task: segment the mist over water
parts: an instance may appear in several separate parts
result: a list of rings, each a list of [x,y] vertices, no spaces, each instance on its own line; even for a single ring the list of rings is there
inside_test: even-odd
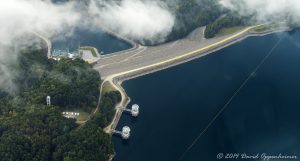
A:
[[[47,37],[66,32],[71,35],[74,28],[80,27],[88,27],[95,32],[100,30],[112,32],[116,34],[142,43],[153,44],[164,42],[167,37],[172,31],[173,28],[181,25],[177,20],[176,14],[180,0],[122,0],[118,1],[100,0],[77,1],[59,0],[14,0],[4,1],[0,1],[0,56],[1,60],[0,65],[0,82],[10,82],[9,84],[1,83],[0,88],[14,86],[13,82],[14,76],[19,74],[2,74],[9,72],[9,66],[15,65],[17,56],[20,52],[17,41],[26,42],[28,46],[32,45],[32,39],[23,36],[32,32],[38,32]],[[291,22],[298,22],[300,19],[300,4],[298,0],[243,0],[239,1],[235,0],[219,0],[220,4],[240,14],[251,14],[256,13],[256,20],[278,20],[277,17],[282,18]],[[201,6],[205,0],[195,0],[198,5]],[[190,17],[188,21],[193,20],[193,16]]]
[[[172,30],[174,24],[175,18],[173,14],[169,10],[166,5],[163,1],[133,0],[111,1],[98,1],[90,1],[92,2],[89,8],[89,11],[95,23],[94,25],[100,26],[102,28],[118,34],[129,39],[141,42],[148,41],[152,43],[163,42],[168,35]]]
[[[70,52],[74,52],[78,50],[79,46],[83,47],[84,46],[91,46],[97,48],[99,53],[101,53],[101,55],[109,54],[115,52],[128,49],[132,47],[132,45],[109,34],[108,34],[101,30],[96,31],[90,30],[87,28],[75,28],[71,34],[67,36],[61,36],[60,34],[53,37],[52,41],[53,49],[58,50],[64,50],[69,49]]]
[[[12,92],[10,89],[17,89],[13,81],[18,73],[14,74],[10,73],[10,66],[14,66],[17,62],[17,58],[20,51],[18,48],[20,43],[28,47],[34,44],[32,38],[24,36],[33,32],[39,33],[46,37],[51,38],[52,36],[64,33],[66,37],[61,38],[62,41],[68,41],[68,36],[72,36],[73,32],[76,28],[88,28],[92,31],[108,31],[138,41],[146,40],[152,42],[163,41],[168,34],[173,25],[174,18],[167,8],[163,3],[138,0],[123,0],[119,3],[115,3],[111,1],[97,0],[86,1],[42,0],[10,0],[8,1],[0,1],[0,59],[0,85],[0,89]],[[127,47],[122,47],[113,51],[125,49]]]

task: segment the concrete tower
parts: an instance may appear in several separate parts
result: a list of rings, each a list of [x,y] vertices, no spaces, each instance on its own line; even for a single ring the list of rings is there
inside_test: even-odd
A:
[[[132,116],[137,117],[139,114],[139,105],[135,104],[133,106],[132,104],[131,114]]]
[[[51,97],[49,96],[47,96],[46,99],[47,106],[51,106]]]

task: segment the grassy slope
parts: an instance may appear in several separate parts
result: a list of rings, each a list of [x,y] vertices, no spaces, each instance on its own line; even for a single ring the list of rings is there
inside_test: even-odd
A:
[[[263,26],[259,26],[252,29],[254,32],[263,32],[271,29],[272,27],[272,25],[261,25]]]
[[[103,88],[102,91],[102,95],[106,93],[108,93],[112,91],[116,91],[116,89],[112,86],[110,82],[104,82]]]
[[[86,50],[91,51],[91,52],[94,57],[98,57],[98,55],[95,49],[96,48],[90,47],[82,47],[79,49],[84,50]]]
[[[219,37],[235,33],[242,30],[246,28],[248,26],[234,26],[236,27],[225,28],[221,29],[216,35],[215,37]]]

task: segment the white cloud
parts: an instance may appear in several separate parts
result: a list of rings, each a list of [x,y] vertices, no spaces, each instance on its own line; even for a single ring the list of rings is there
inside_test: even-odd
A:
[[[80,18],[80,14],[76,13],[72,3],[68,3],[63,5],[55,5],[51,2],[46,0],[43,1],[39,0],[1,0],[0,3],[0,88],[10,92],[18,88],[13,83],[15,76],[20,74],[13,70],[12,66],[15,66],[18,56],[19,51],[24,47],[31,45],[35,42],[32,37],[24,36],[33,31],[45,33],[50,35],[54,32],[58,32],[64,29],[64,27],[74,25]]]
[[[10,41],[16,37],[22,35],[27,32],[34,31],[51,32],[58,31],[62,29],[64,25],[68,26],[72,25],[76,23],[80,17],[79,13],[74,12],[72,3],[68,3],[64,5],[54,5],[51,1],[31,0],[10,0],[8,1],[0,1],[0,36],[1,42],[5,44],[10,44]]]
[[[300,1],[298,0],[220,0],[220,3],[224,6],[230,9],[237,11],[242,15],[252,13],[256,13],[257,15],[256,20],[261,21],[278,20],[278,18],[284,18],[288,17],[292,20],[296,22],[300,22]]]
[[[70,31],[72,34],[72,28],[76,26],[89,27],[93,29],[105,29],[130,39],[141,41],[146,40],[152,42],[162,42],[166,36],[170,33],[173,27],[175,18],[162,1],[157,0],[153,1],[149,0],[122,0],[118,2],[107,0],[91,0],[89,6],[84,7],[82,2],[78,7],[79,1],[70,1],[65,3],[55,4],[49,0],[0,0],[0,89],[5,89],[9,91],[16,88],[14,87],[13,80],[18,73],[11,70],[11,66],[15,65],[21,46],[27,46],[32,45],[33,39],[23,35],[25,35],[33,31],[42,33],[44,35],[49,36],[62,31]]]
[[[96,0],[92,1],[92,5],[90,5],[90,13],[94,19],[95,25],[103,29],[109,30],[122,36],[126,37],[130,39],[141,41],[146,40],[152,42],[162,42],[166,36],[170,33],[173,27],[175,19],[173,15],[162,2],[158,1],[152,1],[130,0],[124,0],[120,2],[105,2]]]

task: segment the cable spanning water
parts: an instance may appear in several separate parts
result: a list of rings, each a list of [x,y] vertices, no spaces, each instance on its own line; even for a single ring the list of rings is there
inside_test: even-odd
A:
[[[237,95],[241,90],[248,82],[251,78],[260,68],[265,62],[272,54],[277,47],[278,47],[280,43],[283,38],[282,36],[275,44],[271,49],[269,52],[256,67],[249,75],[245,81],[243,82],[226,103],[218,112],[208,124],[201,132],[193,141],[182,154],[179,158],[178,161],[181,161],[183,158],[203,135],[215,121],[223,112]]]

